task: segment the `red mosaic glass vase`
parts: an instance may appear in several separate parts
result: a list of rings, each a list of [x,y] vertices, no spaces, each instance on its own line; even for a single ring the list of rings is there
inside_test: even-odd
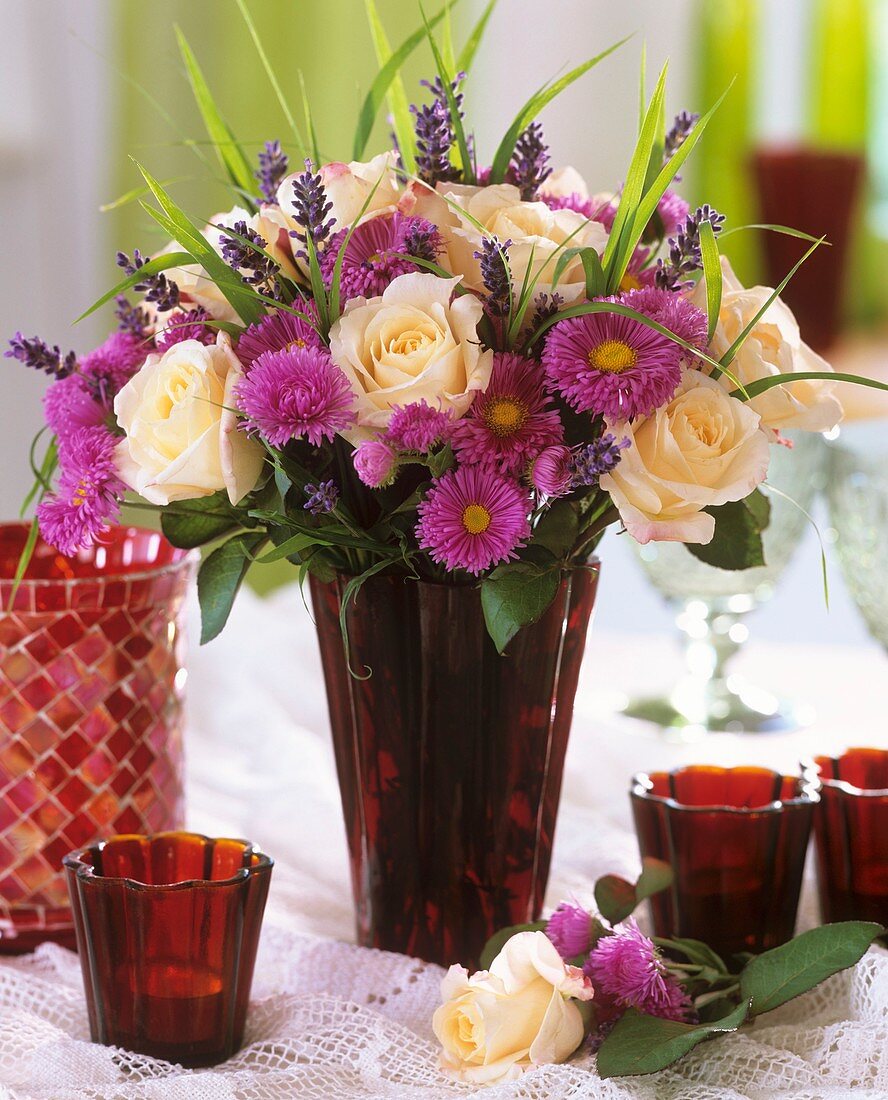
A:
[[[312,599],[321,651],[350,856],[359,943],[404,953],[444,965],[457,962],[474,967],[486,941],[497,929],[539,918],[544,897],[577,682],[598,581],[598,562],[565,575],[554,602],[537,622],[520,631],[500,657],[487,633],[478,589],[384,575],[369,579],[344,609],[349,648],[347,660],[339,618],[348,577],[323,584],[312,577]]]
[[[182,710],[185,679],[182,610],[195,556],[174,548],[157,532],[135,528],[114,528],[96,545],[70,560],[40,541],[18,590],[12,581],[28,531],[27,524],[0,525],[0,953],[24,952],[49,939],[73,948],[75,937],[61,861],[66,854],[111,834],[156,832],[178,828],[183,824]]]

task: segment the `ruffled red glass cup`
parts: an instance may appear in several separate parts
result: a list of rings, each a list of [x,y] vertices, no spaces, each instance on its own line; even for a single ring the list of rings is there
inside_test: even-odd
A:
[[[821,783],[820,804],[814,816],[814,824],[819,896],[823,921],[869,920],[888,925],[888,750],[869,748],[852,748],[839,757],[818,756],[813,762]]]
[[[757,953],[787,941],[793,934],[813,811],[818,798],[813,775],[788,776],[760,767],[727,768],[703,765],[635,776],[630,793],[641,854],[669,862],[675,872],[672,887],[650,899],[656,934],[665,937],[686,937],[703,940],[724,956],[746,951]]]
[[[194,833],[174,832],[151,836],[119,836],[66,856],[64,860],[84,981],[92,1040],[191,1067],[213,1065],[228,1059],[241,1046],[262,919],[274,861],[243,840],[211,839]]]

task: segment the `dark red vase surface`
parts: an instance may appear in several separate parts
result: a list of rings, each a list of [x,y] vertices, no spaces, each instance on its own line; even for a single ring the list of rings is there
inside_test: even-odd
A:
[[[323,663],[350,855],[359,942],[445,964],[475,965],[486,941],[497,929],[538,918],[543,903],[577,681],[598,581],[598,563],[565,575],[554,602],[538,621],[518,633],[500,657],[487,633],[478,589],[384,575],[368,579],[346,611],[350,673],[339,618],[347,577],[325,584],[312,579],[312,598]]]
[[[67,856],[64,861],[76,927],[92,1040],[189,1066],[214,1065],[227,1059],[241,1046],[262,920],[273,862],[244,841],[173,832],[152,836],[119,836]]]
[[[823,922],[869,919],[888,926],[888,750],[869,748],[852,748],[839,757],[817,757],[815,761],[822,785],[821,798],[814,821],[820,903]]]
[[[23,580],[17,587],[13,579],[29,528],[19,523],[0,525],[0,952],[30,951],[45,939],[74,947],[74,931],[61,860],[70,851],[113,833],[157,831],[179,827],[183,819],[182,733],[185,678],[182,609],[194,562],[194,556],[175,548],[157,532],[135,528],[113,528],[97,544],[69,560],[39,540]]]
[[[630,792],[641,854],[669,862],[675,875],[671,888],[650,898],[656,935],[666,937],[685,937],[702,940],[726,957],[745,950],[757,953],[787,941],[793,934],[810,828],[817,796],[810,776],[792,777],[758,767],[725,768],[703,765],[637,776]]]

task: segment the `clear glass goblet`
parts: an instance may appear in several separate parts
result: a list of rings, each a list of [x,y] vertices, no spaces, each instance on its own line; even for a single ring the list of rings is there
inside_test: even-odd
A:
[[[849,592],[861,613],[873,638],[888,650],[888,498],[888,424],[884,421],[869,421],[843,426],[828,444],[828,500],[831,526],[842,573]]]
[[[677,610],[676,623],[682,636],[687,671],[668,694],[632,699],[622,713],[678,731],[679,740],[692,740],[708,732],[780,732],[798,728],[811,720],[810,708],[799,707],[749,683],[730,671],[729,663],[750,634],[744,618],[773,595],[777,583],[797,547],[807,522],[805,514],[822,482],[825,446],[819,433],[789,433],[794,447],[773,446],[768,482],[776,491],[769,493],[772,520],[763,535],[765,566],[736,571],[724,570],[703,563],[678,543],[652,543],[635,549],[641,565],[656,590]]]

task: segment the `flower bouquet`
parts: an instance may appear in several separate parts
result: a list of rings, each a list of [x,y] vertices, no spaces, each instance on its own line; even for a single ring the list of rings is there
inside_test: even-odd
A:
[[[350,844],[361,940],[438,959],[473,958],[493,928],[538,915],[545,886],[573,699],[598,573],[594,552],[606,528],[619,524],[637,541],[676,540],[709,563],[738,570],[761,563],[769,456],[787,428],[828,430],[841,416],[829,366],[806,346],[777,289],[741,287],[718,248],[731,230],[709,205],[692,211],[672,187],[717,109],[664,122],[665,69],[642,113],[635,150],[619,187],[594,194],[574,168],[552,166],[537,115],[563,90],[607,57],[615,46],[545,86],[521,106],[495,151],[477,149],[464,109],[472,63],[494,2],[456,56],[444,9],[391,51],[372,1],[366,2],[382,66],[361,108],[350,163],[322,161],[308,108],[302,129],[258,48],[305,165],[293,172],[281,143],[267,142],[254,167],[214,103],[192,50],[180,35],[181,52],[211,140],[238,204],[206,222],[184,211],[145,167],[140,168],[155,204],[142,204],[172,242],[150,257],[118,255],[125,278],[92,308],[116,299],[119,330],[82,358],[17,333],[6,354],[53,377],[44,402],[50,442],[34,471],[37,521],[44,539],[68,556],[101,537],[129,492],[139,507],[158,509],[166,537],[179,547],[209,546],[198,580],[204,642],[219,634],[249,565],[288,560],[312,588]],[[408,107],[399,66],[426,41],[437,69],[419,105]],[[394,147],[365,160],[374,119],[388,97]]]

